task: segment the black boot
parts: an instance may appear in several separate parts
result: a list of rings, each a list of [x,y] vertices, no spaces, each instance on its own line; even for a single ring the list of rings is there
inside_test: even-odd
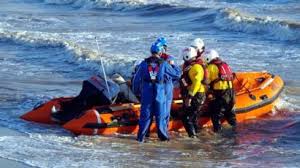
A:
[[[185,116],[182,120],[184,126],[187,133],[188,133],[189,137],[193,137],[196,136],[196,131],[193,125],[189,120],[189,117],[187,116]]]
[[[217,118],[213,117],[212,116],[213,130],[214,132],[218,132],[222,130],[220,129],[222,129],[220,120],[216,117]]]
[[[149,138],[150,136],[150,129],[148,129],[145,135],[146,138]]]
[[[195,126],[190,126],[187,131],[187,132],[189,136],[189,137],[193,138],[197,137],[195,128],[193,127]]]
[[[221,131],[222,129],[221,125],[219,124],[217,124],[213,126],[213,131],[216,132],[216,133]]]
[[[237,123],[236,124],[236,119],[234,118],[230,118],[232,119],[228,119],[227,121],[232,127],[236,127]]]

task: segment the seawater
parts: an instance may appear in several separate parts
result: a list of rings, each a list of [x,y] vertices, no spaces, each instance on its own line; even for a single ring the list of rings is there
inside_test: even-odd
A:
[[[300,74],[300,2],[295,0],[187,0],[42,0],[1,0],[0,6],[0,126],[19,133],[0,136],[0,157],[19,162],[33,167],[184,167],[300,167],[300,135]],[[161,36],[167,37],[169,45],[169,52],[174,55],[178,64],[183,62],[178,52],[189,44],[195,37],[204,38],[207,48],[215,48],[235,71],[260,71],[265,70],[281,76],[284,80],[286,85],[275,110],[268,116],[262,119],[249,121],[240,124],[235,134],[226,129],[219,135],[214,135],[208,130],[204,130],[197,139],[190,140],[185,134],[171,132],[172,141],[166,143],[158,142],[155,138],[144,144],[137,144],[134,135],[115,135],[111,137],[99,136],[75,136],[58,126],[51,126],[27,122],[18,117],[30,110],[36,105],[56,97],[77,95],[81,88],[81,81],[95,74],[101,74],[100,60],[102,56],[108,75],[118,72],[129,79],[134,61],[143,59],[148,56],[151,43]],[[94,37],[98,39],[100,47],[98,52]]]

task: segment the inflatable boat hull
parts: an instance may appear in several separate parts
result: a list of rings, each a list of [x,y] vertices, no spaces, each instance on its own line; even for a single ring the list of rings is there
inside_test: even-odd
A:
[[[237,73],[234,82],[234,87],[236,94],[236,103],[234,108],[238,122],[242,122],[246,120],[258,118],[272,111],[284,86],[284,82],[280,77],[264,72],[241,72]],[[138,124],[140,105],[128,103],[129,104],[118,104],[107,106],[94,107],[88,110],[81,115],[62,125],[62,127],[76,134],[95,135],[107,135],[116,133],[129,134],[135,134],[138,130]],[[21,116],[22,119],[30,121],[49,124],[53,124],[56,123],[51,120],[51,111],[54,106],[59,107],[61,102],[70,100],[72,98],[56,98],[44,104]],[[183,125],[180,119],[184,111],[181,109],[182,103],[178,89],[174,89],[174,95],[175,99],[172,105],[171,119],[169,125],[169,131],[177,131],[184,130]],[[199,120],[199,126],[204,127],[211,126],[212,124],[210,120],[209,113],[205,113]],[[151,132],[156,132],[156,127],[154,122],[151,127]]]

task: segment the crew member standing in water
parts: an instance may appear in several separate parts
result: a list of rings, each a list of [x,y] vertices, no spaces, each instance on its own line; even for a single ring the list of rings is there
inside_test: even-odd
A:
[[[227,121],[231,126],[236,127],[236,116],[233,110],[234,105],[235,101],[235,96],[232,83],[233,79],[233,74],[228,64],[220,59],[218,52],[214,50],[210,50],[205,56],[205,60],[207,61],[208,65],[209,77],[210,85],[210,89],[212,92],[214,98],[209,105],[211,113],[211,117],[214,131],[217,132],[221,130],[221,123],[220,121],[223,115]]]
[[[180,70],[176,70],[168,63],[162,59],[160,57],[164,48],[160,45],[155,43],[151,47],[150,51],[152,55],[144,60],[139,66],[135,75],[133,79],[132,89],[136,95],[141,95],[141,109],[139,123],[139,129],[137,139],[139,142],[143,142],[151,121],[151,116],[155,116],[156,123],[157,129],[157,133],[160,140],[164,141],[169,139],[166,117],[167,117],[166,104],[166,78],[175,78]]]
[[[183,106],[184,114],[182,120],[185,128],[189,136],[190,137],[194,138],[199,129],[198,124],[198,116],[200,112],[201,114],[201,109],[205,100],[206,94],[205,96],[206,87],[203,83],[207,77],[205,73],[205,66],[202,60],[197,58],[197,53],[196,49],[192,47],[189,47],[183,50],[182,56],[185,62],[183,68],[183,74],[180,81],[181,87],[181,92],[183,99]]]
[[[168,46],[167,45],[167,40],[163,37],[159,37],[155,43],[162,46],[164,48],[160,57],[169,63],[177,73],[177,76],[173,77],[170,76],[166,77],[166,99],[166,106],[167,118],[166,116],[167,123],[167,127],[169,122],[171,113],[171,107],[173,99],[173,91],[174,87],[173,82],[180,79],[181,73],[181,71],[179,67],[175,65],[174,58],[174,57],[168,54],[167,55],[167,50]],[[148,131],[146,135],[146,137],[149,137],[150,133],[150,129],[152,121],[151,122],[149,126]]]
[[[173,82],[174,82],[180,79],[181,73],[182,72],[179,67],[175,65],[174,61],[174,57],[168,54],[167,53],[167,48],[168,48],[166,39],[163,37],[159,38],[158,37],[157,42],[159,42],[163,47],[163,51],[161,55],[161,58],[168,62],[173,68],[176,71],[177,75],[172,77],[170,75],[167,79],[166,77],[166,92],[167,104],[166,102],[167,108],[167,122],[169,122],[170,117],[171,107],[173,99],[173,91],[174,87]]]

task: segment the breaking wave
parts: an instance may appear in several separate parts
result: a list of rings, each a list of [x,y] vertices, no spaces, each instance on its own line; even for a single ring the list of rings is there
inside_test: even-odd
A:
[[[276,39],[287,41],[296,41],[300,40],[300,23],[285,21],[277,20],[271,17],[267,17],[263,18],[243,14],[237,10],[228,8],[224,9],[221,9],[214,22],[217,27],[223,30],[229,30],[248,33],[258,34],[271,39],[275,38]]]
[[[73,42],[77,40],[71,38],[75,35],[71,33],[48,33],[42,32],[20,31],[12,31],[0,29],[0,41],[6,41],[31,47],[52,47],[61,48],[71,55],[75,57],[79,61],[84,61],[84,63],[81,63],[80,66],[85,66],[92,70],[100,73],[100,68],[99,68],[101,57],[103,58],[106,69],[108,74],[112,74],[116,72],[120,73],[126,77],[130,77],[132,69],[127,67],[132,67],[136,58],[128,58],[128,56],[119,54],[112,57],[108,54],[106,54],[102,51],[98,51],[94,48],[90,48],[84,45]],[[85,37],[90,39],[89,41],[94,41],[95,36],[93,36],[88,33],[82,33],[78,38]],[[105,38],[110,35],[109,34],[104,34],[97,35],[101,38]],[[76,33],[77,36],[80,33]]]
[[[154,4],[161,5],[177,4],[179,3],[174,0],[165,0],[167,1],[154,0],[148,1],[150,0],[44,0],[45,3],[53,5],[70,5],[73,7],[83,8],[98,9],[103,9],[107,8],[117,10],[130,10],[134,9],[141,8],[147,5],[156,5]]]
[[[136,12],[140,15],[145,17],[150,16],[163,16],[165,17],[170,16],[167,20],[176,21],[173,16],[176,15],[176,17],[186,22],[180,22],[180,26],[184,29],[192,23],[192,29],[196,29],[197,25],[200,29],[199,24],[200,21],[202,27],[208,24],[208,26],[212,26],[225,31],[233,31],[259,35],[265,38],[286,41],[300,41],[300,23],[286,20],[280,20],[270,17],[251,16],[250,14],[245,14],[234,8],[229,8],[227,3],[223,2],[216,3],[203,1],[195,2],[196,1],[170,0],[127,0],[44,0],[45,3],[55,5],[71,5],[72,7],[94,9],[102,10],[103,9],[109,9],[126,12]]]

